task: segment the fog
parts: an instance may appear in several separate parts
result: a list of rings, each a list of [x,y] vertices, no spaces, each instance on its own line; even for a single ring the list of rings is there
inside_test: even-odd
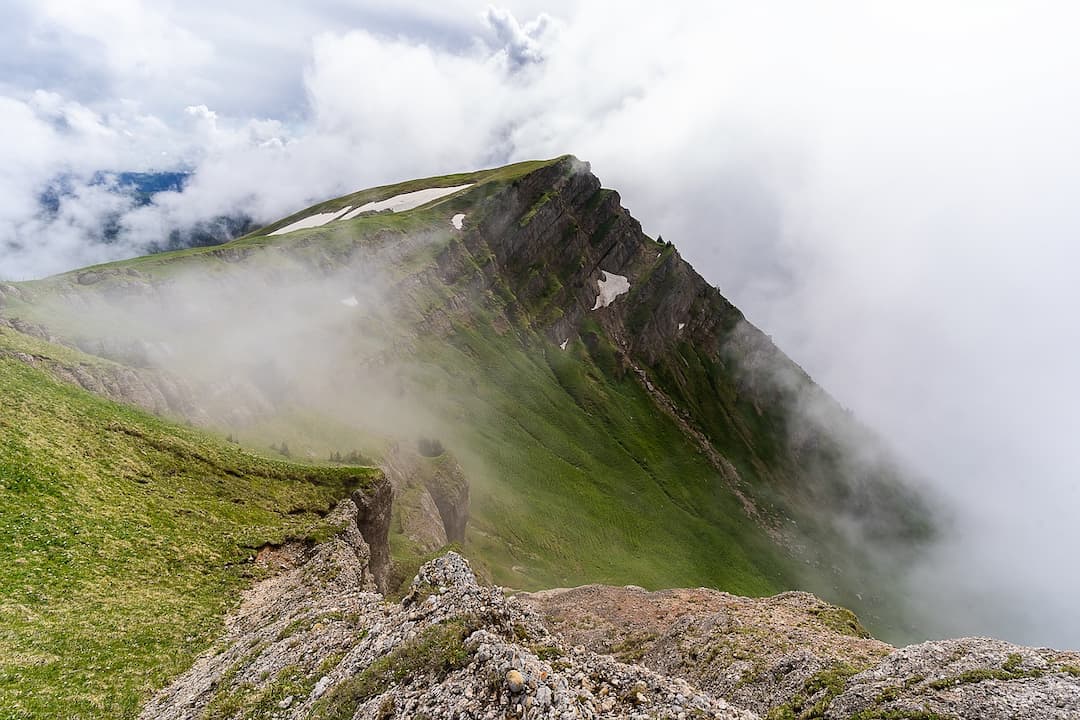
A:
[[[420,437],[454,437],[444,412],[450,398],[436,399],[434,370],[414,357],[426,290],[399,269],[450,234],[448,221],[445,230],[371,239],[361,245],[332,228],[324,233],[322,243],[280,251],[272,248],[223,260],[207,255],[199,263],[174,266],[151,278],[133,268],[101,282],[37,296],[34,316],[78,348],[153,374],[164,371],[163,387],[180,387],[169,396],[178,398],[166,412],[181,421],[193,421],[264,451],[285,442],[293,456],[324,461],[329,453],[358,451],[377,456],[395,442],[413,443]]]
[[[237,208],[267,222],[328,196],[395,180],[572,152],[585,159],[652,234],[661,233],[835,397],[884,437],[936,492],[951,520],[940,548],[910,580],[912,603],[926,605],[933,632],[989,634],[1027,643],[1080,647],[1080,618],[1071,610],[1080,579],[1072,570],[1080,540],[1077,452],[1080,330],[1072,317],[1080,292],[1072,276],[1078,259],[1080,152],[1080,50],[1071,37],[1078,13],[1062,3],[905,4],[899,7],[860,3],[672,4],[647,8],[603,3],[518,3],[495,9],[463,2],[341,9],[325,4],[223,8],[198,1],[170,8],[133,2],[110,3],[94,18],[67,3],[13,4],[0,85],[0,278],[22,279],[138,252],[170,229]],[[44,184],[61,173],[87,180],[94,171],[182,167],[195,171],[183,193],[164,193],[148,208],[127,208],[123,197],[85,185],[53,218],[41,218],[36,199]],[[124,232],[112,246],[89,241],[97,217],[121,210]]]

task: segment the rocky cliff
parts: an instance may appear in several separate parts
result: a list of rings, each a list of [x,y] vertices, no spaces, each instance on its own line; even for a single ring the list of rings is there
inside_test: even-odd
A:
[[[1080,655],[1028,648],[977,638],[926,643],[897,650],[868,636],[853,614],[801,592],[754,600],[703,589],[648,592],[641,589],[597,586],[508,596],[500,588],[480,586],[465,558],[452,552],[423,565],[401,602],[389,602],[374,591],[363,563],[371,554],[354,522],[341,535],[247,593],[239,610],[230,618],[226,635],[186,673],[149,703],[141,716],[147,720],[251,718],[313,719],[422,718],[710,718],[737,720],[800,718],[962,720],[1066,720],[1080,717]],[[336,511],[343,517],[356,515],[355,505],[346,502]]]

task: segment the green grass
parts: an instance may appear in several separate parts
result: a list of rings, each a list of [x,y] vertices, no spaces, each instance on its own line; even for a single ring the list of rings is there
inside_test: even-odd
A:
[[[788,587],[789,570],[778,549],[747,516],[720,476],[668,417],[657,411],[642,387],[627,376],[620,380],[603,367],[613,361],[603,346],[591,352],[581,343],[572,343],[565,352],[538,336],[498,335],[487,322],[459,326],[448,341],[422,340],[417,355],[424,364],[415,381],[429,386],[434,411],[459,420],[447,444],[458,456],[472,485],[470,530],[465,549],[491,569],[496,583],[526,589],[593,582],[661,587],[706,585],[748,595],[766,595]]]
[[[401,194],[429,188],[444,187],[473,184],[477,186],[509,183],[534,171],[562,160],[565,156],[547,160],[527,161],[492,169],[417,179],[367,189],[317,204],[280,220],[257,231],[252,235],[263,235],[313,214],[337,210],[348,206],[357,207],[369,202],[382,200]],[[439,205],[474,192],[481,188],[473,187],[447,198],[435,200],[421,208]],[[381,219],[405,216],[411,213],[368,216]]]
[[[195,430],[177,426],[56,382],[41,371],[0,356],[0,704],[7,718],[131,718],[149,693],[186,668],[220,631],[223,614],[237,601],[238,591],[259,574],[249,558],[260,545],[328,533],[323,516],[336,499],[367,480],[375,470],[300,466],[258,458]]]

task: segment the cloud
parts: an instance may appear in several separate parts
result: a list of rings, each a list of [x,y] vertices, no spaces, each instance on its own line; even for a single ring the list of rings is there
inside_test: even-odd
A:
[[[544,62],[543,37],[552,27],[554,23],[551,17],[545,14],[539,15],[534,19],[522,25],[508,9],[488,6],[482,17],[497,39],[499,49],[505,53],[514,69],[527,65]]]
[[[954,505],[952,540],[913,580],[912,598],[931,598],[943,626],[1048,644],[1080,646],[1080,625],[1064,599],[1080,594],[1080,580],[1065,572],[1080,541],[1073,518],[1080,506],[1076,489],[1080,335],[1071,314],[1078,304],[1075,188],[1080,187],[1080,93],[1074,80],[1080,52],[1069,34],[1078,12],[1058,3],[984,3],[978,9],[933,4],[802,3],[612,6],[607,3],[517,4],[507,10],[468,3],[333,6],[212,5],[199,0],[161,10],[134,3],[112,3],[101,21],[68,6],[16,4],[11,17],[25,29],[0,56],[0,125],[14,142],[0,143],[0,248],[0,277],[28,277],[135,251],[167,230],[235,208],[267,221],[329,196],[378,183],[572,152],[586,159],[652,233],[662,234],[841,401],[888,438]],[[184,192],[162,194],[152,207],[128,209],[95,191],[79,192],[56,220],[35,216],[40,189],[62,172],[84,180],[95,170],[176,167],[195,169]],[[93,217],[121,208],[126,232],[115,247],[86,243]],[[175,70],[164,60],[173,49],[180,54]]]

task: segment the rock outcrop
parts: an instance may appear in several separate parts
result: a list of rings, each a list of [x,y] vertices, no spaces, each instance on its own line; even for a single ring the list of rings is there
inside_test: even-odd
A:
[[[392,512],[393,490],[390,482],[383,477],[372,489],[358,490],[353,493],[351,499],[356,508],[355,523],[360,533],[369,547],[369,571],[374,580],[375,587],[381,592],[386,592],[390,568],[389,531]]]
[[[851,678],[829,706],[827,719],[910,717],[1009,720],[1016,718],[1047,720],[1075,720],[1080,717],[1080,654],[1029,648],[987,638],[964,638],[951,640],[928,642],[899,649],[874,667]]]
[[[641,666],[619,662],[610,656],[564,645],[559,637],[551,634],[536,611],[497,588],[479,586],[466,560],[454,552],[423,565],[402,603],[390,604],[369,589],[356,563],[366,549],[358,534],[344,534],[305,563],[263,583],[249,593],[221,642],[179,679],[151,700],[140,716],[146,720],[185,720],[199,718],[347,719],[351,718],[410,719],[506,718],[693,717],[726,720],[751,720],[756,716],[702,692],[682,678],[666,677]]]
[[[26,341],[41,340],[26,352],[13,352],[0,348],[0,354],[8,354],[23,362],[43,369],[57,379],[118,402],[132,405],[162,416],[178,417],[200,425],[210,425],[209,417],[194,400],[196,394],[185,380],[162,370],[144,367],[131,367],[97,357],[84,355],[75,347],[54,335],[45,327],[17,319],[0,317],[0,327],[26,337]]]
[[[900,718],[931,720],[1060,720],[1080,718],[1080,656],[979,639],[932,642],[896,650],[867,636],[854,615],[805,593],[786,593],[772,598],[750,599],[704,589],[660,591],[596,586],[508,596],[499,588],[479,585],[466,559],[453,551],[423,565],[400,603],[390,603],[375,591],[375,574],[367,567],[377,553],[363,537],[360,524],[347,522],[358,509],[348,500],[334,512],[345,521],[345,531],[325,545],[302,553],[301,561],[254,587],[228,622],[225,636],[185,674],[151,700],[140,716],[145,720],[272,718],[284,720],[575,718],[851,719]]]

